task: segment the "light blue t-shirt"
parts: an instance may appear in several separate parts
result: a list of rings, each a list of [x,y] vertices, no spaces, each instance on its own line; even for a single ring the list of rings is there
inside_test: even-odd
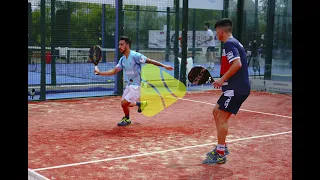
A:
[[[147,57],[140,53],[132,50],[131,49],[128,58],[125,57],[127,56],[122,56],[116,66],[117,69],[123,70],[125,79],[128,83],[128,85],[136,85],[140,86],[141,80],[141,65],[145,63],[147,58]]]

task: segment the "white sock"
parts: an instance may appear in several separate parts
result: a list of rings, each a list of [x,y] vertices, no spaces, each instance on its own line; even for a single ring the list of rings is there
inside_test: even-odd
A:
[[[217,146],[217,150],[220,151],[225,151],[225,145],[218,144]]]

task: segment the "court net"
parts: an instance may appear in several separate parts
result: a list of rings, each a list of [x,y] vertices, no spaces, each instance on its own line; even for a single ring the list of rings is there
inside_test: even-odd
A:
[[[45,56],[45,68],[46,76],[50,76],[52,75],[64,77],[80,78],[84,81],[97,82],[103,82],[104,78],[100,76],[95,76],[93,72],[93,63],[91,63],[88,56],[89,48],[66,48],[68,47],[60,48],[56,48],[54,54],[51,54],[50,47],[46,47]],[[31,78],[40,74],[41,72],[41,47],[32,46],[28,46],[28,70]],[[99,68],[103,70],[111,69],[114,65],[114,59],[111,59],[110,55],[115,53],[110,49],[108,50],[104,48],[102,50],[104,54],[108,56],[105,62],[100,62]],[[52,64],[53,58],[55,62],[53,67]]]
[[[65,82],[68,77],[74,78],[78,78],[77,83],[79,82],[88,83],[97,82],[101,83],[106,81],[106,78],[110,82],[114,82],[115,79],[114,76],[103,77],[101,76],[96,76],[93,72],[93,63],[90,62],[88,56],[89,48],[79,48],[59,47],[55,48],[54,54],[51,54],[51,47],[46,47],[45,55],[45,59],[46,63],[45,68],[46,76],[50,77],[54,74],[59,80],[64,82],[59,82],[59,84],[69,84],[73,82]],[[41,70],[41,47],[35,46],[28,46],[28,65],[29,79],[35,79],[36,82],[30,82],[29,85],[33,84],[38,84],[41,82],[36,81],[36,77],[40,76]],[[98,65],[99,69],[103,71],[108,70],[114,68],[115,64],[115,49],[109,48],[102,48],[103,56],[102,60]],[[164,61],[165,57],[165,50],[140,50],[140,52],[149,57],[151,57],[160,61]],[[53,67],[52,59],[55,59]]]
[[[38,173],[28,168],[28,180],[51,180]]]

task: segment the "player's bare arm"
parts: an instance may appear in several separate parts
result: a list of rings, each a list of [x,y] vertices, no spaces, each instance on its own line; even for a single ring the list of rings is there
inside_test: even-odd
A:
[[[240,58],[238,58],[234,60],[231,65],[228,71],[218,80],[213,83],[214,87],[216,88],[220,88],[224,82],[236,73],[242,66],[242,64]]]
[[[122,70],[116,67],[112,69],[104,72],[100,72],[99,70],[95,70],[95,71],[98,75],[105,76],[110,76],[115,74],[121,71]]]
[[[146,63],[152,64],[158,66],[163,67],[167,70],[171,70],[170,71],[174,69],[170,66],[169,65],[165,65],[159,62],[149,58],[147,58],[146,61]]]

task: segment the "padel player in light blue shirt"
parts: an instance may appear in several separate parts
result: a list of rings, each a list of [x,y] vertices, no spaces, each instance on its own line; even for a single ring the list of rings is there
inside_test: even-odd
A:
[[[131,121],[129,117],[129,107],[138,106],[138,112],[142,112],[149,102],[145,101],[140,102],[140,96],[141,74],[141,67],[143,63],[148,63],[153,64],[157,66],[163,67],[167,70],[174,70],[171,66],[163,64],[157,61],[151,59],[138,52],[130,50],[131,43],[131,39],[126,36],[121,36],[119,42],[119,51],[124,55],[120,59],[117,65],[112,69],[108,71],[102,72],[95,70],[98,75],[106,76],[110,76],[115,74],[123,70],[127,81],[128,82],[122,96],[121,103],[125,115],[122,119],[118,124],[118,126],[125,126],[131,124]]]
[[[123,70],[125,75],[125,79],[128,83],[128,85],[133,85],[131,86],[136,87],[140,86],[141,80],[141,75],[140,77],[141,71],[141,64],[145,63],[147,58],[147,57],[142,54],[141,53],[130,50],[130,52],[128,58],[126,56],[122,56],[116,66],[118,69]]]

